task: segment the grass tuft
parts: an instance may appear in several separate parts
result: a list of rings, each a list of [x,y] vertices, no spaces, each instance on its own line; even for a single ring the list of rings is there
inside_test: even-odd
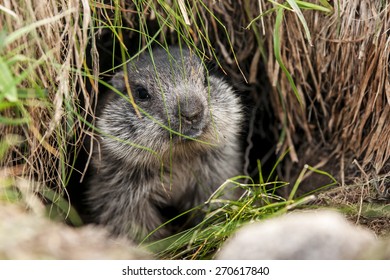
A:
[[[242,176],[235,177],[228,180],[215,192],[205,204],[191,210],[181,215],[187,214],[200,209],[208,209],[205,214],[205,218],[196,226],[165,239],[148,243],[147,236],[141,245],[156,254],[158,258],[167,259],[211,259],[221,246],[223,242],[237,230],[245,224],[260,221],[281,215],[298,208],[305,207],[317,198],[313,195],[306,195],[295,198],[295,192],[300,185],[307,170],[319,173],[324,176],[334,180],[331,184],[318,188],[323,189],[337,184],[333,177],[327,173],[308,166],[305,166],[296,182],[290,195],[287,199],[277,195],[277,191],[289,185],[287,182],[279,181],[269,181],[258,183],[254,183],[252,179]],[[223,198],[224,190],[232,187],[237,190],[241,190],[242,196],[237,200],[231,200]],[[161,226],[162,227],[170,223],[180,217],[176,217]],[[264,177],[259,169],[260,178]],[[241,183],[248,180],[251,183]]]

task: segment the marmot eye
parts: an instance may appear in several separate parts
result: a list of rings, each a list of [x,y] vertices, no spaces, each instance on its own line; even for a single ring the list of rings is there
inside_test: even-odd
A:
[[[150,96],[147,89],[146,89],[142,86],[136,86],[135,89],[135,93],[138,98],[143,101],[150,99]]]

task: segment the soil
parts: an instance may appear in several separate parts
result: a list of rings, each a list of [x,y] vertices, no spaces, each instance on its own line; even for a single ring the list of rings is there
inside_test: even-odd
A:
[[[339,210],[344,213],[349,220],[354,223],[370,229],[379,237],[390,237],[390,197],[382,194],[373,186],[366,184],[355,184],[357,185],[341,186],[325,191],[317,195],[317,199],[313,202],[316,206],[334,208]],[[390,186],[390,182],[388,177],[387,179],[382,181],[386,183],[387,190]]]

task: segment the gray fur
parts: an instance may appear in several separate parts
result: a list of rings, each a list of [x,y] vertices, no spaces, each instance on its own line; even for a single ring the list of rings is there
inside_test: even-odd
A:
[[[88,183],[87,200],[95,223],[107,225],[114,234],[127,236],[138,241],[166,221],[158,209],[169,207],[184,211],[205,202],[216,189],[228,179],[241,173],[241,154],[238,137],[242,120],[242,108],[231,87],[223,80],[214,76],[208,76],[200,59],[188,50],[171,48],[169,54],[160,49],[153,51],[153,59],[148,55],[141,56],[137,61],[128,65],[128,81],[140,114],[138,115],[130,102],[112,91],[98,113],[97,128],[102,132],[98,137],[99,145],[95,145],[95,149],[92,161],[92,176]],[[127,96],[124,76],[122,72],[113,77],[112,83],[114,87]],[[142,85],[149,93],[150,99],[143,100],[137,96]],[[154,234],[152,238],[160,238],[172,233],[167,229],[162,228]]]

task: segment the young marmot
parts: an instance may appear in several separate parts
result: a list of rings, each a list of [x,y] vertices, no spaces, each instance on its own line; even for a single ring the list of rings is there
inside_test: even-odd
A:
[[[93,222],[108,226],[114,234],[127,236],[134,240],[139,241],[169,219],[206,201],[215,190],[228,179],[241,173],[241,154],[238,136],[243,117],[240,102],[230,86],[220,78],[208,74],[201,60],[188,49],[170,48],[169,53],[161,48],[139,57],[137,61],[127,64],[127,78],[122,71],[112,78],[112,86],[118,90],[109,93],[97,113],[98,145],[95,145],[91,169],[91,177],[87,183],[87,203]],[[172,233],[169,227],[163,227],[153,234],[152,239],[161,238]],[[134,102],[130,102],[128,87]]]

